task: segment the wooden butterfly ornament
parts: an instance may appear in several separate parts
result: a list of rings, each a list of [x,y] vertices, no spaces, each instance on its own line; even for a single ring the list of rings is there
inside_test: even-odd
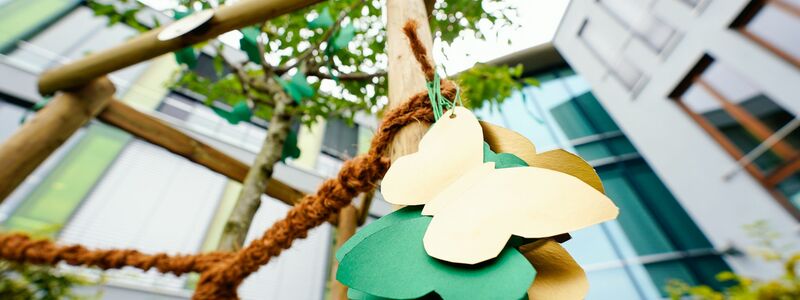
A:
[[[616,218],[619,210],[602,192],[573,176],[558,171],[534,166],[496,169],[493,162],[483,163],[483,135],[481,125],[470,111],[462,107],[454,107],[433,125],[420,142],[418,152],[400,158],[394,162],[382,181],[381,192],[388,203],[399,205],[425,205],[422,215],[434,216],[424,236],[425,250],[430,256],[453,263],[476,264],[496,257],[502,250],[512,235],[530,239],[554,236]]]

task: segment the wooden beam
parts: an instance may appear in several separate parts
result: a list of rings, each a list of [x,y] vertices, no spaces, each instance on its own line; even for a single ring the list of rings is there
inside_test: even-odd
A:
[[[230,5],[225,5],[217,9],[212,19],[196,31],[168,41],[160,41],[157,36],[164,26],[145,33],[114,47],[90,55],[70,63],[45,72],[40,77],[38,85],[40,93],[47,95],[59,90],[81,86],[95,78],[179,49],[214,38],[223,33],[268,20],[317,3],[323,0],[243,0]]]
[[[235,181],[242,182],[250,168],[242,162],[203,143],[157,119],[141,112],[117,100],[110,102],[104,111],[97,116],[99,120],[124,130],[141,139],[156,145],[198,164],[202,165]],[[267,185],[266,194],[289,205],[294,205],[303,197],[303,193],[275,179],[271,179]]]
[[[20,128],[0,146],[0,198],[0,202],[4,199],[53,152],[59,147],[77,130],[101,111],[111,100],[115,91],[114,85],[105,77],[101,77],[78,89],[57,94],[53,100]]]
[[[334,251],[338,251],[347,240],[354,235],[357,225],[357,210],[353,205],[348,205],[340,210],[336,235],[337,236]],[[335,275],[338,267],[338,262],[333,258],[331,277],[331,299],[336,300],[347,300],[347,286],[346,286],[335,279]]]
[[[421,41],[426,48],[430,58],[432,49],[432,37],[427,17],[428,11],[425,0],[387,0],[387,39],[389,99],[388,108],[392,109],[400,105],[413,95],[426,90],[425,83],[425,77],[413,55],[402,29],[407,21],[413,19],[419,24],[417,30]],[[404,155],[416,152],[419,141],[426,131],[428,126],[421,123],[411,123],[404,128],[396,135],[391,148],[391,156],[392,160]]]

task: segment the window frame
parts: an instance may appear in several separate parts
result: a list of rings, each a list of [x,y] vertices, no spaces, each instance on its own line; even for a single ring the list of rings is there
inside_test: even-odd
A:
[[[647,12],[654,20],[668,27],[671,31],[666,43],[660,47],[649,40],[646,35],[641,32],[616,12],[615,10],[602,0],[596,0],[597,5],[602,8],[605,12],[607,14],[630,33],[632,37],[642,43],[656,55],[662,58],[662,59],[668,57],[681,38],[681,34],[677,29],[666,22],[660,17],[654,14],[649,9]],[[647,6],[651,9],[655,1],[654,1]]]
[[[580,41],[598,62],[606,68],[604,77],[613,77],[625,90],[632,98],[636,98],[640,92],[644,89],[644,87],[649,81],[649,77],[640,67],[636,65],[627,58],[621,55],[613,59],[617,63],[613,63],[605,57],[585,38],[584,34],[586,27],[590,24],[590,19],[584,19],[576,35]],[[640,74],[632,85],[627,84],[618,70],[619,65],[623,62],[636,70]]]
[[[763,143],[765,138],[760,137],[765,133],[755,134],[750,130],[769,130],[769,136],[776,132],[764,124],[754,116],[734,103],[728,100],[713,87],[702,79],[701,75],[714,63],[714,59],[706,53],[669,96],[679,107],[730,155],[737,161],[741,160],[747,153],[743,153],[728,137],[701,115],[691,109],[683,100],[683,96],[688,89],[696,84],[710,94],[721,104],[722,109],[732,116],[739,124]],[[789,212],[796,220],[800,220],[800,207],[793,205],[785,195],[778,191],[778,184],[800,170],[800,149],[795,149],[791,152],[785,152],[786,149],[776,151],[774,147],[792,147],[786,141],[780,140],[769,148],[786,161],[775,168],[766,172],[761,170],[755,165],[753,160],[741,166],[765,188],[781,206]],[[744,122],[740,119],[744,118]]]
[[[747,29],[747,26],[763,8],[770,4],[783,11],[800,19],[800,8],[794,6],[781,0],[752,0],[742,11],[738,17],[731,23],[730,28],[750,40],[798,68],[800,68],[800,57],[795,57],[754,33]]]

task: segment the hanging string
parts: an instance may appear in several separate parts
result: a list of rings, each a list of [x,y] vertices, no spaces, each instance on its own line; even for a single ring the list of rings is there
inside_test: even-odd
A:
[[[441,80],[434,66],[433,73],[433,81],[426,81],[426,85],[428,96],[434,116],[434,120],[438,121],[444,113],[445,110],[450,110],[458,105],[463,106],[463,102],[460,96],[460,88],[456,85],[456,91],[452,101],[447,99],[442,93]]]

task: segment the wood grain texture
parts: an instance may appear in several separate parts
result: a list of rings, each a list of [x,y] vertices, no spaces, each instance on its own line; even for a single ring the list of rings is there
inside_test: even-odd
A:
[[[20,128],[0,146],[0,199],[4,199],[51,154],[82,126],[100,112],[111,100],[115,91],[114,85],[105,77],[101,77],[78,89],[57,94],[53,100]]]
[[[390,110],[400,105],[410,97],[415,94],[426,90],[425,83],[425,77],[413,55],[402,29],[407,21],[413,19],[418,23],[418,34],[431,58],[432,38],[427,17],[428,11],[424,0],[386,0],[387,20],[387,47],[388,61],[389,101],[387,109]],[[427,124],[421,122],[405,126],[396,136],[391,147],[391,157],[393,161],[399,157],[417,151],[417,144],[428,128]]]
[[[189,34],[167,41],[159,41],[157,35],[165,26],[154,29],[111,48],[91,54],[85,57],[70,63],[45,72],[40,76],[38,86],[40,93],[47,95],[59,90],[80,86],[98,77],[179,49],[214,38],[223,33],[268,20],[287,13],[321,2],[321,0],[243,0],[230,5],[225,5],[218,8],[211,21]]]
[[[334,250],[334,253],[349,239],[355,234],[358,218],[358,211],[354,206],[348,205],[339,212],[338,224],[336,234],[336,242]],[[334,278],[338,267],[338,261],[333,258],[332,263],[331,279],[332,283],[331,290],[331,299],[336,300],[347,300],[347,287]]]

